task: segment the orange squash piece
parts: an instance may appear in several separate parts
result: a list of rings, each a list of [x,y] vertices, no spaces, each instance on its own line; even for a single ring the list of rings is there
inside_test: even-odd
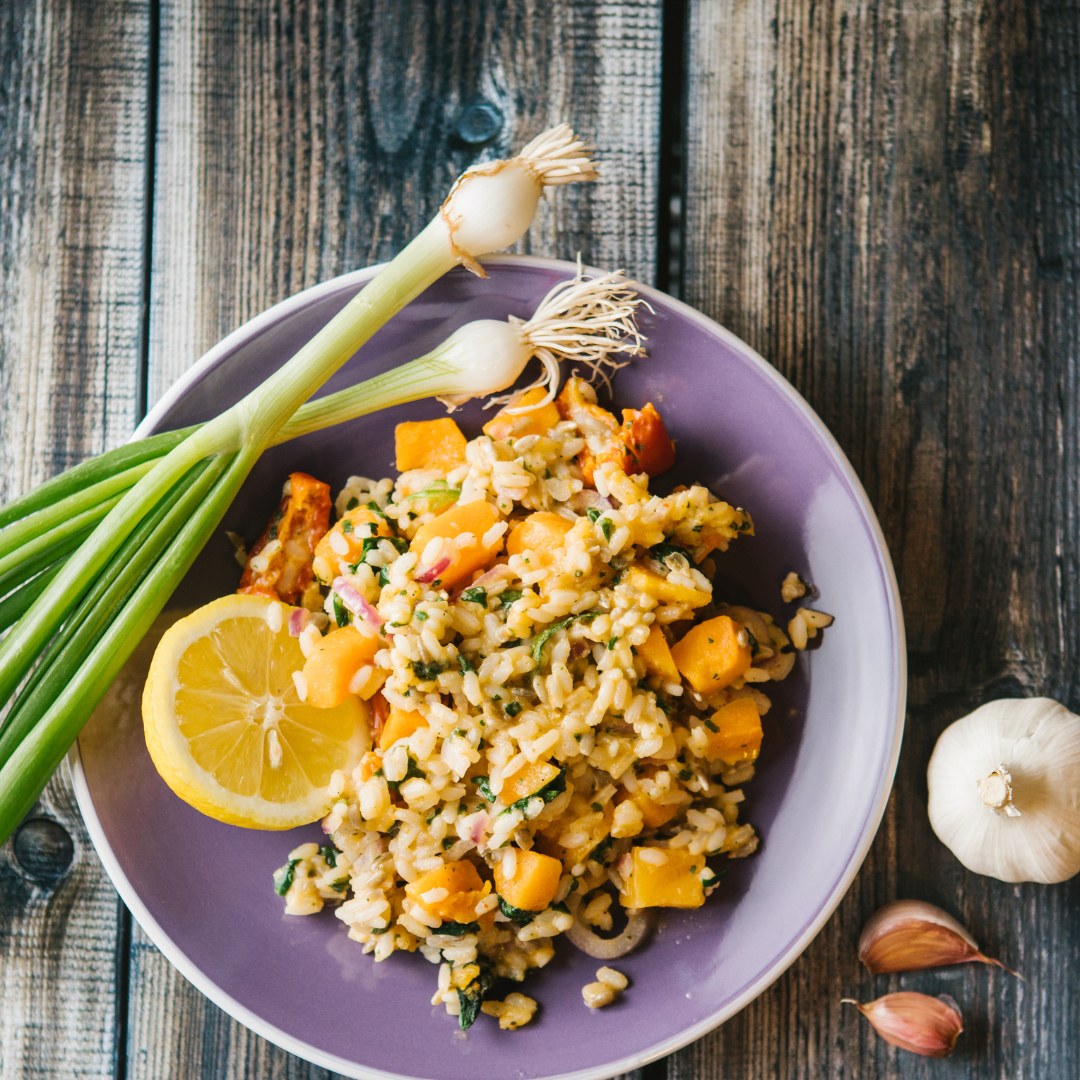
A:
[[[729,616],[719,616],[693,627],[671,650],[672,656],[680,672],[700,695],[707,696],[726,687],[747,671],[751,664],[750,646],[738,644],[737,636],[741,629]]]
[[[483,537],[500,519],[499,511],[492,505],[482,500],[456,505],[418,529],[409,549],[422,558],[429,541],[438,537],[453,540],[465,534],[471,534],[474,540],[462,548],[446,544],[444,549],[450,558],[450,563],[431,584],[437,587],[448,588],[469,577],[472,573],[493,561],[502,543],[500,536],[491,547],[484,547]],[[418,565],[417,574],[423,573],[425,566]]]
[[[400,423],[395,428],[396,467],[400,473],[415,469],[437,469],[446,473],[464,463],[467,441],[455,422],[446,416],[435,420]]]
[[[675,462],[675,447],[667,432],[664,422],[652,404],[648,402],[642,410],[623,409],[622,441],[634,463],[633,472],[644,472],[650,476],[656,476],[670,468]]]
[[[649,636],[642,645],[637,646],[637,654],[642,660],[648,674],[657,676],[666,682],[681,682],[681,676],[672,656],[670,647],[659,624],[654,623],[650,628]]]
[[[494,870],[496,892],[510,905],[525,911],[541,911],[548,907],[556,894],[563,871],[561,861],[533,850],[517,850],[515,872],[510,878],[503,871],[503,862],[498,863]]]
[[[307,686],[307,702],[317,708],[335,708],[350,696],[349,686],[360,667],[373,661],[376,653],[384,645],[378,638],[365,636],[353,626],[346,626],[332,631],[319,640],[304,665],[303,673]]]
[[[419,712],[402,710],[395,706],[391,706],[389,714],[379,735],[379,748],[384,751],[400,740],[407,738],[417,730],[428,726],[426,720]]]
[[[546,388],[536,387],[522,394],[515,395],[507,405],[497,413],[483,427],[483,432],[496,441],[514,438],[521,438],[530,434],[544,435],[560,422],[561,417],[555,404],[551,402],[525,413],[511,414],[509,409],[534,405],[546,396]]]
[[[635,908],[660,907],[692,908],[701,907],[705,900],[703,883],[697,873],[705,867],[704,855],[692,855],[683,849],[665,849],[634,847],[632,851],[632,868],[626,882],[626,892],[623,902],[625,906]],[[656,853],[663,853],[663,863],[652,862],[660,856]]]
[[[694,608],[705,606],[713,600],[711,592],[673,583],[666,578],[639,565],[632,565],[625,571],[623,579],[630,586],[652,597],[661,603],[682,605]]]
[[[538,792],[558,776],[560,770],[550,762],[536,762],[524,766],[510,777],[505,778],[499,797],[504,804],[508,805]]]
[[[641,812],[644,828],[658,828],[666,824],[676,816],[682,804],[659,804],[647,795],[641,787],[631,795],[625,788],[620,787],[615,798],[616,804],[628,800],[633,801]],[[652,765],[643,767],[639,777],[651,779],[657,772],[657,767]]]
[[[277,599],[293,605],[302,603],[309,590],[316,590],[312,563],[316,547],[327,531],[331,505],[329,486],[304,473],[296,472],[289,476],[289,494],[284,496],[262,535],[251,549],[237,592]],[[253,570],[252,561],[272,540],[279,540],[280,546],[270,558],[266,569],[259,571]]]
[[[718,759],[730,766],[756,759],[760,751],[763,735],[759,711],[750,696],[736,699],[717,710],[705,725],[709,731],[708,742],[705,756],[709,761]]]
[[[317,544],[314,553],[317,567],[324,584],[329,584],[339,573],[341,561],[351,566],[359,561],[363,553],[363,542],[372,535],[390,539],[394,534],[389,524],[384,518],[365,507],[359,507],[345,513]],[[335,535],[340,536],[338,540],[333,539]]]
[[[548,512],[537,512],[530,515],[512,529],[507,539],[506,551],[508,555],[521,554],[526,551],[530,551],[545,565],[550,565],[560,558],[565,548],[565,538],[575,524],[560,515]]]
[[[463,923],[469,923],[477,920],[476,905],[491,892],[491,882],[484,882],[471,862],[466,859],[449,863],[425,874],[405,887],[405,893],[428,913],[442,920]],[[446,894],[437,899],[424,899],[434,892],[437,897],[442,891]]]

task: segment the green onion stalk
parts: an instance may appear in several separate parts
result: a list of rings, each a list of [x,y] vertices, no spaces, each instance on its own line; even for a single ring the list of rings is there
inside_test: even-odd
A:
[[[485,277],[477,258],[515,243],[527,230],[546,187],[596,177],[589,153],[565,124],[539,136],[514,158],[472,167],[459,178],[433,221],[274,375],[230,409],[200,427],[136,442],[110,458],[81,465],[0,511],[0,594],[18,616],[0,645],[0,708],[7,708],[0,730],[0,842],[6,839],[35,801],[101,698],[216,528],[262,451],[280,440],[287,424],[308,398],[396,313],[457,263]],[[357,400],[340,412],[341,394],[313,401],[292,435],[353,415],[425,396],[469,396],[505,388],[506,382],[482,387],[461,378],[449,356],[438,351],[407,366],[411,375],[390,373],[368,382],[367,403],[356,412]],[[426,380],[419,394],[416,379]]]

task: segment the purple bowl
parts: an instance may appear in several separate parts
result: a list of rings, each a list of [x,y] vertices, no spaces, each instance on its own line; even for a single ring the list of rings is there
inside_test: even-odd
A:
[[[597,1080],[637,1068],[696,1039],[744,1007],[796,959],[836,907],[869,849],[889,794],[902,734],[906,678],[902,619],[896,583],[882,534],[857,477],[823,424],[791,386],[749,347],[696,311],[650,289],[639,289],[654,309],[640,318],[651,355],[618,372],[614,397],[620,407],[655,402],[678,446],[678,465],[655,486],[697,481],[753,515],[758,536],[738,541],[721,560],[728,596],[788,618],[778,587],[789,570],[798,570],[817,588],[817,606],[837,616],[819,648],[804,653],[788,681],[774,685],[758,775],[747,787],[746,815],[763,837],[759,853],[734,865],[704,909],[665,913],[650,944],[617,963],[632,985],[617,1004],[596,1012],[583,1007],[580,991],[600,964],[563,943],[556,959],[523,987],[542,1005],[534,1023],[516,1033],[504,1033],[484,1017],[465,1035],[442,1008],[429,1005],[437,970],[416,954],[374,964],[329,910],[310,918],[285,917],[269,878],[295,844],[321,836],[317,824],[283,834],[242,830],[204,817],[174,796],[158,776],[144,747],[136,693],[112,692],[70,756],[79,803],[102,861],[135,918],[171,962],[213,1002],[268,1040],[323,1067],[354,1077],[405,1077],[459,1080],[556,1077]],[[335,279],[278,304],[230,335],[188,372],[139,427],[138,436],[210,418],[265,378],[347,302],[375,271],[369,268]],[[525,316],[554,283],[573,275],[571,263],[504,255],[488,259],[489,281],[455,270],[425,292],[380,332],[328,385],[334,390],[421,354],[471,318]],[[260,460],[222,525],[252,538],[261,530],[287,472],[301,468],[338,487],[352,472],[375,477],[393,474],[393,428],[403,420],[442,416],[442,406],[430,400],[376,414],[270,450]],[[221,534],[210,543],[174,598],[176,607],[193,606],[235,589],[239,571]],[[468,436],[478,431],[483,413],[476,403],[456,415]]]

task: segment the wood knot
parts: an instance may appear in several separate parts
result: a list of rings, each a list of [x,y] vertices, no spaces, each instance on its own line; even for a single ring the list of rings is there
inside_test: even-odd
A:
[[[70,868],[74,854],[74,845],[71,835],[60,823],[48,818],[40,817],[27,820],[18,829],[13,839],[13,853],[18,864],[25,874],[36,883],[46,886],[53,886],[62,879]]]
[[[499,109],[487,102],[475,102],[461,109],[454,126],[455,133],[460,140],[471,146],[479,146],[489,141],[499,133],[503,125],[503,116]]]

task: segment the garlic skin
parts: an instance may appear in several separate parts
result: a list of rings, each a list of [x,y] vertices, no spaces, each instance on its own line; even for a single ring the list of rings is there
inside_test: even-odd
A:
[[[968,870],[1010,882],[1031,881],[1050,884],[1066,880],[1080,871],[1080,718],[1049,698],[996,700],[950,725],[940,736],[928,766],[929,818],[935,833]]]
[[[999,966],[1015,975],[999,961],[985,956],[967,930],[957,921],[940,908],[926,902],[913,900],[900,900],[884,905],[866,923],[858,942],[858,957],[872,974],[913,971],[973,961]]]
[[[889,1044],[923,1056],[944,1057],[951,1055],[959,1034],[963,1031],[963,1020],[955,1001],[945,994],[937,998],[914,992],[898,992],[885,995],[865,1005],[851,999],[843,999],[842,1003],[855,1004],[883,1039]]]

